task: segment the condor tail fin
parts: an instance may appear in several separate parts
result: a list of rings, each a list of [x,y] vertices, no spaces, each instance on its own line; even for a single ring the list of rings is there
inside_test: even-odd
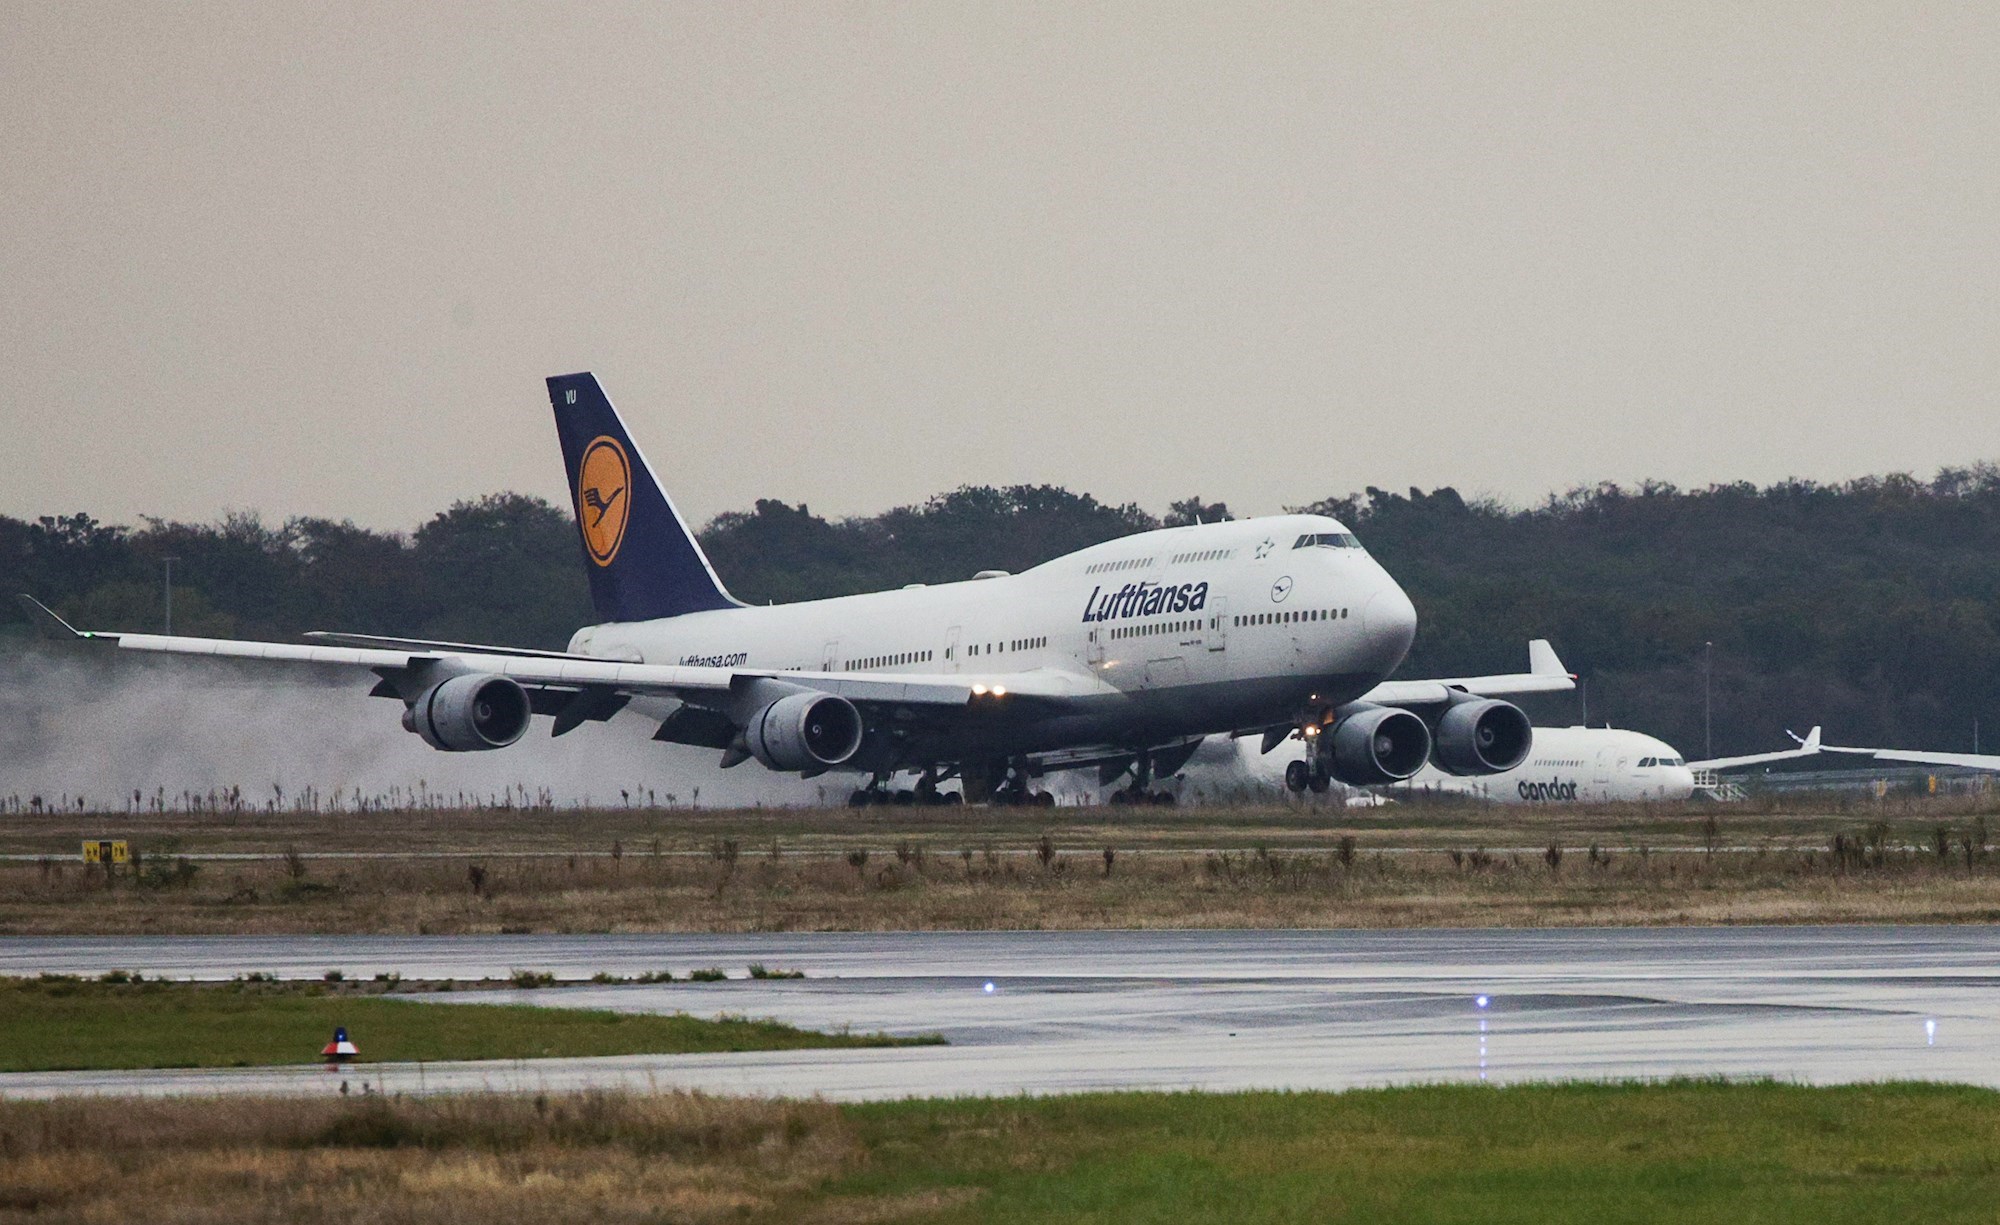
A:
[[[547,378],[596,615],[605,621],[639,621],[740,606],[726,590],[683,519],[659,485],[652,470],[593,374],[585,372]]]

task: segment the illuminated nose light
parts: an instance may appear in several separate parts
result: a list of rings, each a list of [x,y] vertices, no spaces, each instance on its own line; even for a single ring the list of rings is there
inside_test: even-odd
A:
[[[1490,1001],[1487,995],[1482,994],[1475,997],[1474,1003],[1477,1008],[1482,1009],[1488,1008]]]
[[[985,695],[988,691],[987,687],[983,684],[974,684],[972,687],[972,693],[975,695]]]
[[[994,685],[991,691],[992,695],[998,697],[1004,697],[1007,692],[1006,687],[999,685]]]
[[[996,985],[993,981],[989,980],[983,983],[982,990],[984,994],[990,995],[995,993],[997,989]]]

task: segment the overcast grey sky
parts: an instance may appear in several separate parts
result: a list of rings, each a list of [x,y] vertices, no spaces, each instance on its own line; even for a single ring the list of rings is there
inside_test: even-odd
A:
[[[1048,482],[1154,508],[1193,492],[1254,513],[1363,487],[1449,484],[1516,500],[1595,480],[1831,478],[2000,457],[2000,4],[1271,4],[98,5],[0,0],[0,456],[0,512],[211,518],[232,507],[408,528],[454,499],[506,488],[566,499],[542,376],[595,369],[691,518],[777,496],[831,514],[873,511],[964,483]]]

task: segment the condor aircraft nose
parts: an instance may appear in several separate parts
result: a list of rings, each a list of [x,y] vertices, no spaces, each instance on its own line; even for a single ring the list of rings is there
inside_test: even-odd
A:
[[[1417,623],[1416,611],[1407,594],[1384,572],[1381,587],[1368,600],[1362,612],[1364,634],[1378,671],[1385,676],[1401,664],[1413,642]]]

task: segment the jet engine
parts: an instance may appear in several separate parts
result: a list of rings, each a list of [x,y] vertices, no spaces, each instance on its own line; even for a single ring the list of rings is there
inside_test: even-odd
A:
[[[768,768],[781,771],[821,770],[840,765],[854,757],[862,745],[864,726],[859,710],[847,699],[830,694],[796,693],[765,705],[750,718],[744,730],[745,742],[752,756]]]
[[[1362,704],[1350,708],[1328,732],[1320,737],[1322,754],[1329,758],[1327,771],[1344,784],[1355,786],[1373,786],[1405,780],[1419,771],[1430,756],[1432,744],[1429,730],[1421,718],[1402,709]]]
[[[505,747],[520,739],[530,722],[531,708],[527,692],[512,679],[492,673],[456,676],[432,686],[404,711],[403,725],[437,749],[448,751],[482,751]]]
[[[1532,744],[1533,730],[1528,716],[1519,707],[1503,700],[1468,698],[1451,705],[1438,720],[1435,735],[1435,757],[1440,768],[1455,775],[1487,775],[1512,769],[1525,761]]]

